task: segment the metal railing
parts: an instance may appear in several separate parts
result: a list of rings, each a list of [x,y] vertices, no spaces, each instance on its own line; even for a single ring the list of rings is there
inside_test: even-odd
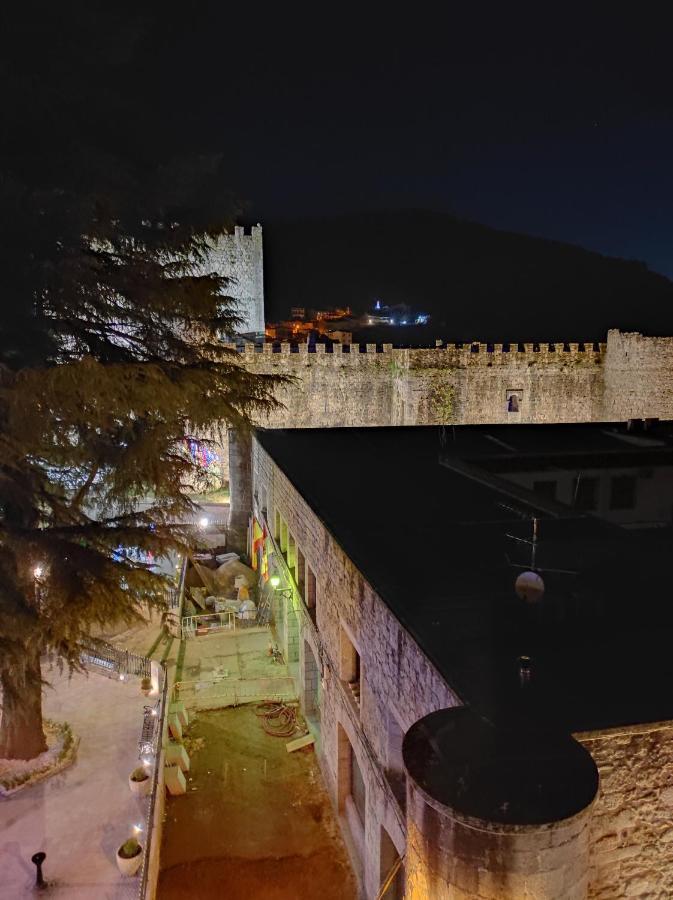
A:
[[[101,640],[92,640],[83,645],[80,655],[80,659],[83,665],[94,669],[109,676],[122,675],[127,675],[145,677],[150,677],[151,671],[151,662],[149,658],[118,647]]]
[[[165,664],[161,663],[161,675],[162,683],[160,697],[157,705],[158,709],[158,715],[153,717],[156,722],[152,737],[152,751],[154,759],[154,768],[151,789],[147,806],[145,826],[145,846],[143,854],[141,874],[138,893],[138,900],[151,900],[148,891],[148,879],[150,867],[150,859],[154,827],[155,811],[162,762],[161,749],[161,741],[168,704],[168,679]]]
[[[282,701],[297,700],[297,691],[294,679],[289,673],[276,676],[218,681],[196,681],[176,682],[172,689],[172,701],[182,700],[189,709],[215,709],[267,700]]]
[[[254,627],[268,627],[268,617],[265,622],[259,610],[250,618],[243,618],[235,611],[229,610],[182,617],[182,638],[192,638],[199,634],[203,635],[221,631],[229,631],[233,632]]]

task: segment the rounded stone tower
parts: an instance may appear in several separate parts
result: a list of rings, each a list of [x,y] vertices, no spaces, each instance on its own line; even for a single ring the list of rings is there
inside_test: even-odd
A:
[[[598,773],[591,755],[573,739],[520,726],[495,727],[468,707],[435,711],[414,724],[404,737],[403,754],[407,776],[407,813],[406,900],[521,900],[527,896],[536,900],[584,900],[587,895],[588,867],[588,819],[598,787]]]

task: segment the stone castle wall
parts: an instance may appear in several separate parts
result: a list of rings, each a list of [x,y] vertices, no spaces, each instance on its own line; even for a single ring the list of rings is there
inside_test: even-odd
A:
[[[664,722],[604,731],[583,733],[575,736],[591,753],[599,769],[600,787],[590,821],[589,899],[594,900],[621,900],[625,898],[673,898],[673,722]]]
[[[298,663],[302,707],[319,730],[317,750],[323,774],[338,814],[365,897],[374,898],[382,879],[383,832],[406,859],[408,897],[519,898],[528,890],[540,897],[607,900],[636,897],[665,898],[673,896],[673,725],[669,722],[577,734],[575,738],[592,754],[600,773],[600,792],[587,815],[537,828],[466,830],[447,809],[441,810],[443,827],[426,829],[431,813],[426,802],[408,784],[406,798],[400,788],[397,740],[417,721],[435,710],[461,705],[458,697],[354,565],[312,509],[260,445],[252,441],[252,479],[256,515],[265,519],[279,549],[271,558],[272,571],[279,572],[293,596],[278,595],[275,614],[286,660]],[[361,702],[356,704],[344,677],[344,639],[359,651],[361,662]],[[362,824],[350,798],[349,763],[351,747],[366,785],[366,813]],[[466,851],[461,887],[443,888],[456,874],[457,847]],[[306,587],[309,569],[316,578],[315,608],[309,610]],[[447,860],[453,860],[451,871],[441,869]]]
[[[248,235],[242,226],[235,226],[234,233],[220,236],[213,246],[208,261],[204,267],[207,271],[214,271],[231,279],[226,293],[239,302],[238,314],[244,319],[239,330],[242,334],[253,332],[263,333],[265,327],[264,306],[263,253],[262,227],[258,225],[252,227]]]
[[[284,653],[289,662],[298,661],[304,711],[311,704],[307,699],[320,681],[320,735],[317,751],[325,780],[349,844],[353,861],[367,897],[375,897],[380,883],[382,827],[401,855],[406,849],[404,790],[395,792],[395,772],[399,780],[401,762],[391,757],[399,748],[390,746],[391,722],[393,734],[401,735],[422,715],[461,702],[356,568],[312,510],[257,442],[253,442],[252,465],[257,516],[266,508],[272,535],[278,526],[277,544],[292,548],[286,558],[292,574],[292,611],[276,609],[276,620],[280,619]],[[366,785],[366,814],[363,826],[349,801],[349,744],[355,754]],[[344,681],[342,642],[347,638],[358,650],[361,660],[361,698],[358,706]],[[298,558],[316,576],[316,603],[313,619],[308,613],[306,603],[298,589]],[[286,571],[285,561],[271,558],[273,571]]]
[[[269,343],[260,350],[248,345],[240,355],[241,361],[250,371],[291,375],[295,382],[279,389],[278,396],[285,406],[258,424],[276,428],[389,426],[394,425],[430,425],[454,423],[539,423],[609,421],[640,417],[673,418],[673,338],[656,338],[610,331],[606,343],[508,344],[468,344],[429,349],[403,349],[385,345],[377,352],[377,345],[336,345],[330,353],[320,344],[311,353],[307,344],[281,344],[277,353]],[[519,412],[508,410],[508,396],[517,393]]]

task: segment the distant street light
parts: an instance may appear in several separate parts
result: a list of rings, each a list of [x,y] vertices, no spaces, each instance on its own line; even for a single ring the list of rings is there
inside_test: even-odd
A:
[[[204,529],[208,526],[209,522],[208,518],[204,516],[200,518],[198,523],[200,528]]]
[[[33,574],[36,579],[38,579],[42,577],[44,571],[42,566],[38,564],[33,570]]]

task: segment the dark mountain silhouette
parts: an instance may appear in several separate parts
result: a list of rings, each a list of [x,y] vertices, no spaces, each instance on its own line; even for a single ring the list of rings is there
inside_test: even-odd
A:
[[[291,306],[315,308],[349,305],[358,313],[370,308],[376,298],[389,305],[404,303],[431,314],[433,323],[426,329],[378,329],[376,339],[405,343],[431,343],[437,335],[448,340],[603,340],[609,327],[652,334],[673,334],[673,281],[648,270],[644,263],[611,258],[567,244],[501,231],[440,213],[425,211],[398,211],[347,215],[331,218],[265,223],[265,261],[267,320],[274,321],[287,317]]]

